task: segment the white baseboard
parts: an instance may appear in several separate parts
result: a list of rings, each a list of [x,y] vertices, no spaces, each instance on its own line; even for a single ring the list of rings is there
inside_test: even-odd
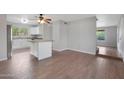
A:
[[[59,49],[53,49],[53,51],[56,51],[61,52]]]
[[[89,52],[85,51],[77,50],[78,49],[73,49],[69,48],[68,50],[70,50],[80,52],[89,54],[96,55],[96,53]]]
[[[60,49],[52,49],[59,52],[61,52],[67,50],[69,49],[64,49],[58,50]]]
[[[7,58],[4,58],[0,59],[0,61],[4,61],[8,59]]]
[[[85,53],[89,54],[96,55],[96,51],[95,53],[83,51],[75,49],[67,48],[65,49],[60,50],[58,49],[52,49],[59,52],[61,52],[67,50],[72,50],[73,51]]]

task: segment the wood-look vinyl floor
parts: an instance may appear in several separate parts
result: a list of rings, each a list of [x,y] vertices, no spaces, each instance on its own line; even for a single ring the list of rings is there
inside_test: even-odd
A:
[[[110,57],[122,60],[122,59],[118,52],[116,48],[108,47],[98,46],[99,50],[98,55],[109,57]]]
[[[100,57],[83,53],[72,51],[66,50],[68,51],[58,52],[53,52],[53,57],[43,60],[42,60],[38,62],[37,59],[30,55],[30,50],[28,49],[24,49],[26,50],[22,50],[14,51],[12,58],[6,61],[4,61],[0,62],[0,78],[5,79],[123,79],[124,77],[124,64],[123,62],[118,60]]]

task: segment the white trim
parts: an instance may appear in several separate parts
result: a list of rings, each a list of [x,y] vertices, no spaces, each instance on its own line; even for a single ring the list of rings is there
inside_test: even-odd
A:
[[[64,49],[58,50],[60,49],[52,49],[59,52],[61,52],[67,50],[69,49]]]
[[[96,55],[96,53],[83,51],[75,49],[68,48],[66,49],[61,49],[63,50],[56,49],[52,49],[59,52],[61,52],[65,50],[70,50],[78,52],[86,53],[89,54]]]
[[[59,52],[62,52],[58,49],[52,49]]]
[[[59,51],[63,51],[68,50],[67,48],[66,49],[62,49]]]
[[[96,53],[83,51],[75,49],[73,49],[70,48],[66,50],[70,50],[80,52],[89,54],[96,55]]]
[[[4,58],[0,59],[0,61],[4,61],[8,59],[7,58]]]

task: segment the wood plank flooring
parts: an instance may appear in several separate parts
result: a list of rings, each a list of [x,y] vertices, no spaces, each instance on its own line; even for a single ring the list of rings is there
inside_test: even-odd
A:
[[[100,56],[113,58],[117,59],[122,60],[122,59],[118,52],[116,48],[108,47],[98,46],[99,49],[98,54]]]
[[[10,59],[9,60],[0,62],[0,78],[3,79],[124,79],[124,64],[122,61],[111,59],[95,56],[83,53],[72,51],[55,52],[53,52],[53,57],[43,60],[38,62],[37,59],[30,55],[30,50],[28,49],[24,50],[22,50],[14,51],[13,57]]]

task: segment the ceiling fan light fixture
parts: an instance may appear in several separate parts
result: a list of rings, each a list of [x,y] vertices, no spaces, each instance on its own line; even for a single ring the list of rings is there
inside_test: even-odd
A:
[[[35,15],[36,19],[30,19],[33,20],[37,20],[35,21],[39,24],[50,24],[52,20],[49,18],[44,17],[43,14],[38,15],[40,16],[36,16]]]
[[[42,21],[40,19],[36,21],[39,23]]]
[[[44,20],[40,20],[39,18],[38,23],[40,24],[44,24],[45,23]]]
[[[44,24],[46,22],[43,20],[42,19],[41,24]]]

